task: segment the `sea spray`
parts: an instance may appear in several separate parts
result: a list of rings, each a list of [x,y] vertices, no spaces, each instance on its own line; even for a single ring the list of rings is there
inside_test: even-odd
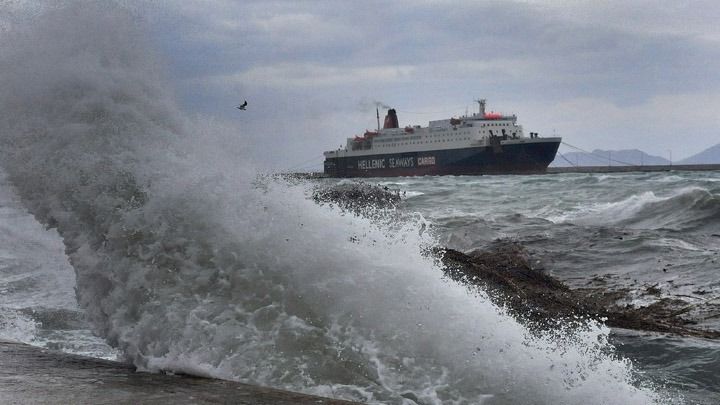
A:
[[[652,390],[635,386],[634,371],[628,361],[616,358],[607,342],[608,330],[592,323],[555,337],[537,337],[489,302],[484,295],[442,278],[436,261],[425,252],[434,241],[412,220],[396,225],[391,233],[380,223],[311,201],[306,187],[273,180],[257,185],[255,174],[223,153],[222,135],[205,129],[202,147],[193,136],[203,125],[186,121],[174,105],[136,18],[118,6],[84,1],[48,11],[24,29],[19,28],[2,39],[0,114],[2,162],[26,205],[42,222],[59,230],[77,275],[77,298],[98,331],[140,368],[183,371],[371,402],[408,403],[649,403],[660,399]]]

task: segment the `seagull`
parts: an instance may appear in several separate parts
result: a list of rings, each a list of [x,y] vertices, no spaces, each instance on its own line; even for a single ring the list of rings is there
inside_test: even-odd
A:
[[[245,111],[248,103],[246,100],[245,100],[243,104],[236,106],[237,109]]]

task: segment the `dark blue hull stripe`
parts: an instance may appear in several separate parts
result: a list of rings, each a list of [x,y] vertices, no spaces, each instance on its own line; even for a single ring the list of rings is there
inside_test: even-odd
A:
[[[477,147],[458,149],[371,155],[350,157],[330,158],[325,160],[324,168],[325,174],[334,177],[384,177],[430,175],[463,175],[488,174],[543,173],[555,158],[560,142],[534,142],[508,145],[504,145],[500,148],[486,147]]]

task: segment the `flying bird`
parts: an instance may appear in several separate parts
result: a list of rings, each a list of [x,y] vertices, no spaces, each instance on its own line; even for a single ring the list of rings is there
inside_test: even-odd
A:
[[[240,105],[236,106],[237,109],[245,111],[248,103],[246,100]]]

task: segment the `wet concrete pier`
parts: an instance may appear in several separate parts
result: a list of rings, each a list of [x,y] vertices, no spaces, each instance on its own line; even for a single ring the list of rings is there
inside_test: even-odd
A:
[[[352,402],[343,401],[227,381],[187,376],[136,372],[134,366],[122,363],[68,354],[39,348],[20,343],[0,341],[0,403],[5,404],[215,404],[282,405],[299,404],[352,404]]]

